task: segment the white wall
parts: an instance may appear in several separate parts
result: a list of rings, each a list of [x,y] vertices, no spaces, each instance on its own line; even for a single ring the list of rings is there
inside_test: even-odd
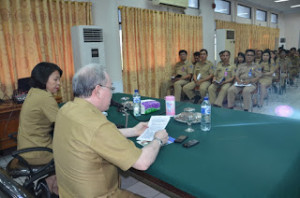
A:
[[[300,48],[299,44],[300,28],[300,13],[296,13],[298,14],[294,14],[284,15],[283,18],[284,23],[282,26],[284,27],[281,29],[283,33],[282,35],[286,38],[286,48],[289,49],[293,47]]]

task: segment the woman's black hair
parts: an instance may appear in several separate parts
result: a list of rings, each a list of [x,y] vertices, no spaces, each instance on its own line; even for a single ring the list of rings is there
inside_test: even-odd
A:
[[[31,73],[30,86],[35,88],[46,89],[46,85],[49,77],[53,72],[58,71],[61,77],[63,72],[60,68],[60,67],[53,63],[45,62],[39,62],[34,68]]]
[[[241,52],[239,52],[237,58],[240,57],[238,56],[242,56],[244,60],[243,61],[244,64],[245,60],[245,54]],[[238,59],[237,59],[236,66],[238,66],[239,62],[238,63]]]
[[[267,49],[263,51],[261,57],[261,59],[259,63],[263,62],[263,54],[268,53],[269,54],[269,58],[268,63],[270,66],[271,62],[271,53],[269,49]]]

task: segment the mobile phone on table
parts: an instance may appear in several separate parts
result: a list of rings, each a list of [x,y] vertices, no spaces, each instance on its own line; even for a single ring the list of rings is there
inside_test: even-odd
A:
[[[175,139],[174,142],[177,143],[182,143],[186,138],[187,140],[187,136],[183,135],[181,135]]]
[[[199,143],[199,141],[195,139],[191,139],[193,140],[190,140],[182,145],[185,146],[183,147],[189,148]]]

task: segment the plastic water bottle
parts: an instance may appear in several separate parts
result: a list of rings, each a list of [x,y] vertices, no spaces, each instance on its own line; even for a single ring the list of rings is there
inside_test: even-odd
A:
[[[133,113],[135,117],[140,116],[141,116],[141,96],[140,96],[138,91],[136,88],[133,95]]]
[[[207,96],[203,98],[205,99],[204,100],[201,105],[201,130],[204,131],[210,131],[211,129],[211,104],[210,104]]]

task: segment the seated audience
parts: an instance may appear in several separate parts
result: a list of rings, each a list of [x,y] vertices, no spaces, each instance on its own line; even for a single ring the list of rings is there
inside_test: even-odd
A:
[[[238,67],[235,76],[235,78],[236,82],[241,86],[232,85],[228,90],[227,96],[228,102],[228,108],[232,108],[234,107],[235,99],[236,95],[241,91],[242,91],[243,101],[244,107],[244,111],[248,111],[251,107],[251,98],[252,92],[256,90],[257,85],[256,85],[261,75],[261,70],[255,62],[254,64],[255,51],[251,49],[247,49],[245,55],[246,53],[246,62],[242,64]]]
[[[155,160],[159,152],[161,146],[166,143],[168,139],[168,135],[165,130],[157,131],[154,136],[154,140],[141,149],[137,148],[133,142],[127,139],[127,137],[139,136],[147,127],[147,123],[140,123],[133,128],[119,129],[114,124],[110,122],[102,112],[108,110],[112,96],[113,89],[111,80],[107,73],[96,64],[91,64],[82,68],[74,75],[72,84],[75,100],[65,104],[58,112],[55,126],[53,146],[56,172],[59,189],[59,197],[139,197],[139,196],[119,188],[119,182],[118,167],[124,171],[132,167],[139,170],[146,170]]]
[[[208,89],[209,99],[211,104],[218,107],[222,107],[223,101],[224,99],[227,95],[227,91],[230,86],[231,86],[234,79],[236,66],[234,64],[230,64],[230,51],[226,50],[222,52],[223,60],[222,64],[217,67],[214,73],[214,76],[211,84]],[[217,95],[217,93],[218,88],[219,89],[219,93]]]
[[[187,51],[185,50],[181,50],[179,52],[179,56],[180,60],[179,62],[175,64],[172,78],[162,83],[160,93],[160,97],[163,98],[166,96],[168,91],[173,84],[174,88],[175,101],[180,101],[181,97],[182,87],[188,83],[189,83],[192,76],[193,71],[193,67],[192,63],[187,60]]]
[[[35,66],[31,73],[30,83],[31,87],[23,104],[21,109],[17,141],[17,150],[33,147],[47,147],[52,149],[52,133],[58,110],[58,105],[53,95],[59,90],[60,82],[60,78],[62,74],[62,70],[55,64],[46,62],[41,62]],[[49,162],[54,158],[51,152],[40,151],[39,151],[22,154],[22,156],[30,165],[41,165]],[[45,178],[51,192],[57,193],[56,177],[54,175],[47,178]]]
[[[213,75],[213,64],[209,61],[207,59],[207,50],[205,49],[201,49],[200,52],[200,62],[196,63],[194,70],[193,79],[190,83],[186,84],[183,88],[183,91],[187,96],[190,100],[194,99],[194,104],[198,103],[200,99],[204,100],[203,99],[206,94],[207,94],[207,90],[210,84],[211,84],[211,80]],[[198,88],[200,92],[200,96],[196,96],[195,92],[194,90],[196,86]]]

